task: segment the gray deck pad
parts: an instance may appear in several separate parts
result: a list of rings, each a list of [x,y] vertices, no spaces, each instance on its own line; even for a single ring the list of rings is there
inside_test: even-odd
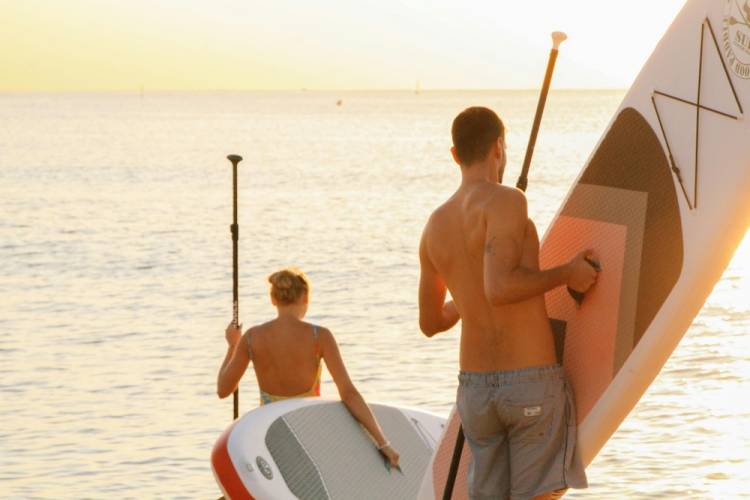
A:
[[[403,413],[395,408],[379,405],[370,405],[385,434],[399,454],[402,473],[394,469],[388,470],[372,439],[341,403],[310,406],[293,411],[275,421],[266,434],[266,444],[283,478],[294,495],[303,500],[396,499],[415,499],[433,451]]]

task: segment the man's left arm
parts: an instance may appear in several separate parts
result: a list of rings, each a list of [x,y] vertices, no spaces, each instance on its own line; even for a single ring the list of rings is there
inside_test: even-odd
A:
[[[427,231],[425,230],[419,248],[420,262],[419,303],[419,322],[421,331],[428,337],[450,329],[457,323],[460,317],[453,300],[445,302],[447,287],[429,257],[425,236]]]

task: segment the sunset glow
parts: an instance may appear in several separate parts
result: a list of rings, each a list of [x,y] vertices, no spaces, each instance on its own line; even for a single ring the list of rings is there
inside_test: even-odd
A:
[[[3,79],[0,89],[17,91],[173,89],[184,90],[229,89],[351,89],[414,88],[419,80],[421,88],[526,88],[538,86],[550,44],[549,33],[554,30],[565,30],[570,37],[562,50],[555,84],[561,88],[624,88],[629,84],[682,4],[682,0],[637,0],[606,9],[596,0],[517,2],[472,1],[471,7],[445,0],[427,2],[410,0],[292,2],[171,0],[151,1],[77,0],[62,3],[46,0],[3,0],[0,4]]]

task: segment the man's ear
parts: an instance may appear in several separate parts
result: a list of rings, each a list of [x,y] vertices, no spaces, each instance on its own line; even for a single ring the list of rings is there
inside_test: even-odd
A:
[[[505,145],[504,141],[502,137],[498,137],[498,138],[494,146],[495,150],[495,157],[499,159],[500,158],[504,155],[505,151]]]
[[[461,165],[455,146],[452,146],[450,149],[451,154],[454,161],[457,165],[461,166]]]

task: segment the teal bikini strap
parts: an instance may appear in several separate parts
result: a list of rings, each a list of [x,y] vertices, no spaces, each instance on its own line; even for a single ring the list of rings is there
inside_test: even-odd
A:
[[[253,357],[252,353],[251,340],[251,331],[247,331],[247,349],[249,358],[252,362]]]
[[[321,351],[320,347],[318,331],[318,328],[315,324],[311,327],[313,328],[312,332],[315,345],[315,349],[318,360],[321,356]]]

